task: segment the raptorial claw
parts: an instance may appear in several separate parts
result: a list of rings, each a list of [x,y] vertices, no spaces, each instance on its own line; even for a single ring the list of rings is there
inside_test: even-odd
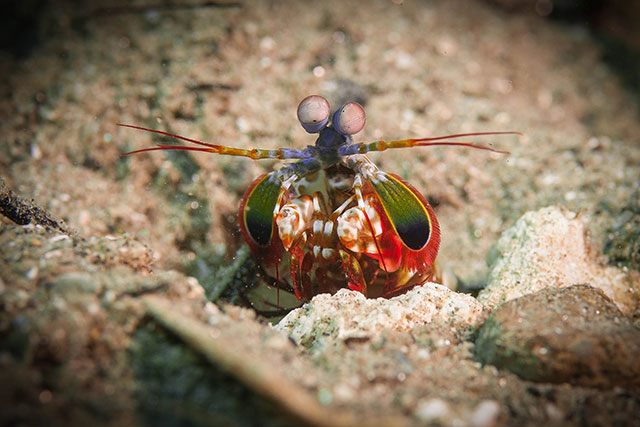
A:
[[[339,253],[342,262],[342,266],[344,273],[348,278],[348,285],[351,290],[359,291],[360,292],[367,296],[367,283],[364,276],[364,273],[360,264],[356,258],[344,250],[340,250]]]
[[[311,197],[307,196],[303,196],[284,205],[280,210],[276,218],[276,223],[278,227],[279,236],[286,250],[290,249],[293,242],[300,238],[303,233],[309,226],[312,217],[313,209],[313,203]]]

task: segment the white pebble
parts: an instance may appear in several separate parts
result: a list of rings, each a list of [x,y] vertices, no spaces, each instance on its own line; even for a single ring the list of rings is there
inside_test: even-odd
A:
[[[248,121],[248,120],[243,117],[239,117],[236,121],[236,125],[239,131],[243,133],[246,133],[250,131],[250,125]]]
[[[34,280],[38,277],[39,271],[40,270],[36,267],[31,267],[25,274],[26,279],[30,280]]]
[[[427,422],[439,419],[442,420],[446,418],[449,414],[449,408],[447,403],[443,400],[438,398],[433,399],[420,401],[415,412],[416,417],[423,421]]]
[[[470,420],[470,425],[477,427],[489,427],[495,425],[500,412],[500,407],[498,402],[494,400],[485,400],[479,403],[471,415]]]

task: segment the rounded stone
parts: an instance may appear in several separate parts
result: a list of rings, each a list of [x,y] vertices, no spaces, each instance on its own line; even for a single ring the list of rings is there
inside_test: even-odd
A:
[[[634,389],[640,388],[640,364],[637,359],[640,352],[640,331],[633,324],[601,290],[584,284],[561,288],[550,288],[509,301],[494,310],[480,329],[476,343],[476,358],[484,364],[491,364],[515,373],[526,380],[556,383],[566,382],[590,387],[611,388],[617,386]]]

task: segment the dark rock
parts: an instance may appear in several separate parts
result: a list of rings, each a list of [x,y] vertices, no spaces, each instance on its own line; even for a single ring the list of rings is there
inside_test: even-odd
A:
[[[602,388],[612,388],[616,386],[632,389],[640,389],[640,331],[632,323],[601,290],[585,285],[576,285],[563,288],[547,289],[506,302],[493,312],[481,328],[476,343],[476,358],[483,363],[511,371],[523,378],[532,381],[558,383],[568,382],[579,385]]]

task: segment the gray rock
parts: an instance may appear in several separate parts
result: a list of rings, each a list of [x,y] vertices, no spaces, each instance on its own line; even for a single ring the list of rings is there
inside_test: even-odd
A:
[[[578,285],[562,288],[550,288],[512,300],[495,309],[481,328],[476,343],[476,358],[484,364],[490,364],[513,372],[527,380],[556,383],[568,382],[579,385],[602,388],[623,387],[637,390],[640,386],[640,332],[632,323],[601,290],[585,285]]]
[[[481,323],[485,315],[481,305],[471,296],[452,291],[444,286],[432,283],[427,283],[411,290],[405,294],[389,299],[382,298],[368,299],[358,292],[342,289],[334,295],[324,294],[318,295],[309,303],[291,312],[276,325],[276,329],[282,330],[298,343],[310,348],[321,349],[330,342],[357,339],[367,339],[379,336],[383,330],[408,331],[417,326],[432,324],[454,330],[477,327]]]
[[[592,246],[585,232],[583,221],[574,213],[560,207],[552,206],[535,211],[528,212],[519,219],[514,226],[504,232],[489,254],[488,259],[491,269],[488,286],[478,295],[478,299],[485,307],[494,308],[507,301],[550,287],[559,287],[580,284],[587,284],[600,289],[627,315],[632,315],[640,310],[640,275],[636,272],[604,265],[600,255]]]

